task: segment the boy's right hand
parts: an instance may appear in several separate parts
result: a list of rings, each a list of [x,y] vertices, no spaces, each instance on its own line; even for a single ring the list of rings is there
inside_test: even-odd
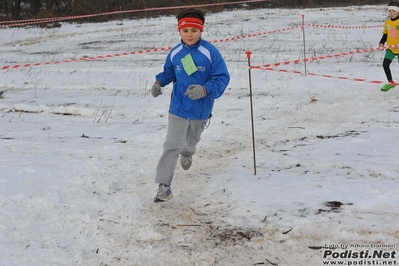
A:
[[[151,94],[152,92],[153,97],[156,97],[162,94],[161,86],[160,82],[156,81],[153,85],[151,89]]]

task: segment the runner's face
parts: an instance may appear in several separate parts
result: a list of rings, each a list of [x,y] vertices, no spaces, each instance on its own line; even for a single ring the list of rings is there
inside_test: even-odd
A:
[[[189,46],[194,44],[197,43],[201,36],[201,32],[198,28],[192,27],[185,27],[181,29],[180,29],[179,33],[181,37],[181,38],[185,44],[189,45]]]
[[[389,10],[389,14],[390,18],[396,18],[399,14],[399,12],[394,10]]]

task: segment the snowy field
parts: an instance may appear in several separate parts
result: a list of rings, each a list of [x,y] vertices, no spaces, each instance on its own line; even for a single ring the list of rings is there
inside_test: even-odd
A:
[[[119,53],[174,46],[180,41],[174,16],[133,20],[121,20],[104,23],[63,23],[61,28],[43,28],[33,27],[0,29],[0,67],[39,62],[40,66],[4,68],[0,73],[0,193],[0,266],[87,265],[91,266],[138,265],[242,265],[315,266],[342,261],[348,265],[397,265],[396,254],[399,244],[399,166],[397,158],[399,149],[399,91],[395,89],[385,93],[380,91],[381,84],[372,81],[385,81],[382,65],[384,50],[345,54],[349,52],[378,47],[387,10],[385,5],[314,9],[273,9],[241,10],[207,14],[203,38],[214,43],[225,57],[231,76],[231,81],[223,97],[216,101],[211,125],[204,133],[190,170],[184,171],[178,165],[172,187],[175,198],[165,203],[153,203],[157,187],[154,181],[156,167],[166,135],[170,85],[165,88],[162,96],[153,99],[150,90],[155,74],[161,71],[167,51],[157,51],[105,57]],[[351,252],[382,250],[393,255],[376,261],[369,257],[362,260],[335,258],[327,252],[345,252],[343,245],[352,245]],[[256,159],[253,154],[248,62],[245,51],[252,51],[251,63],[253,67],[291,61],[273,70],[251,69],[251,78]],[[394,78],[399,81],[399,67],[396,59],[391,66]],[[321,57],[304,64],[304,57]],[[343,56],[320,58],[334,53]],[[75,62],[54,62],[72,59],[79,59]],[[306,26],[301,31],[302,15]],[[78,60],[92,56],[94,60]]]

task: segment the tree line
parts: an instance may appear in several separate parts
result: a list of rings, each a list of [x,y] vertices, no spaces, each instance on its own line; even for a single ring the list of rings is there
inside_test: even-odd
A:
[[[223,3],[228,3],[238,1],[236,0],[210,0],[204,1],[182,0],[0,0],[0,20],[11,20],[65,16],[94,14],[108,12],[128,10],[135,10],[148,8],[180,6],[217,3],[221,5],[216,6],[206,7],[206,11],[220,11],[224,9],[244,8],[241,4],[233,5],[223,5]],[[364,5],[387,4],[388,2],[384,0],[271,0],[261,2],[249,3],[245,8],[295,8],[318,7],[344,6],[353,5]],[[145,12],[140,12],[122,15],[125,17],[140,17],[149,15],[153,16],[170,14],[174,14],[176,10],[170,9],[158,11],[151,11],[151,14],[142,14]]]

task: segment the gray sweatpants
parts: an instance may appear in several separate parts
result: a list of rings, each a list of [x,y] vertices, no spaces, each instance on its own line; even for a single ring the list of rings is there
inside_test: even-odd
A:
[[[205,128],[206,124],[208,120],[192,120],[184,119],[169,113],[168,124],[168,130],[166,140],[163,145],[163,152],[157,166],[155,182],[158,183],[162,183],[167,185],[171,185],[177,162],[179,158],[179,154],[186,157],[193,155],[196,151],[196,145],[200,142],[200,137]]]

